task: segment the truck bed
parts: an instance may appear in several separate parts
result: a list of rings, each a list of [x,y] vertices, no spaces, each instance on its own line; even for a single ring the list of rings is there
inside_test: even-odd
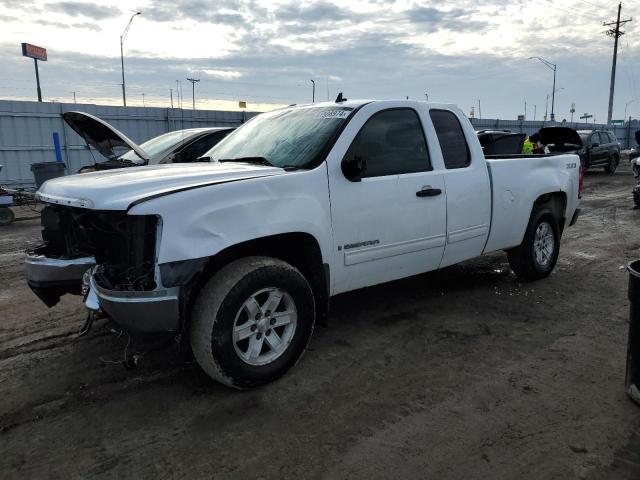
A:
[[[530,215],[522,215],[526,211],[530,211],[534,203],[539,196],[549,192],[549,186],[552,186],[554,192],[565,193],[567,201],[564,215],[568,222],[572,217],[579,204],[578,196],[580,160],[576,154],[546,155],[503,155],[486,157],[492,189],[492,217],[491,228],[484,253],[511,248],[519,245],[523,239]]]

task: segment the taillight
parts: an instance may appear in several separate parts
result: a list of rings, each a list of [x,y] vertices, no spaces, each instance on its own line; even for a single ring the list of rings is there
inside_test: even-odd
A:
[[[579,182],[578,199],[582,198],[583,185],[584,173],[584,167],[581,161],[580,163],[579,178]]]

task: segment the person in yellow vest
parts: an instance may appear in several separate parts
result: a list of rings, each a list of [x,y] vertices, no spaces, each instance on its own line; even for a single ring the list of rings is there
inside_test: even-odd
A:
[[[542,149],[539,144],[540,136],[537,132],[527,137],[523,145],[522,152],[524,154],[537,154],[544,153]]]
[[[529,136],[528,135],[524,142],[522,149],[522,154],[529,155],[533,154],[534,143],[531,141],[531,137]]]

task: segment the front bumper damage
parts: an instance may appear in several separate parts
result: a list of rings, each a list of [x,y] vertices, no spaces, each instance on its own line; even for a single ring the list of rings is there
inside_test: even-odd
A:
[[[61,296],[67,293],[81,295],[82,279],[84,274],[87,270],[95,265],[95,257],[83,257],[68,259],[51,258],[31,252],[27,254],[25,261],[26,274],[28,285],[45,304],[50,307],[58,303]]]
[[[103,313],[116,323],[128,331],[139,332],[169,332],[178,331],[180,324],[180,304],[179,299],[180,287],[164,288],[157,288],[151,291],[127,291],[111,290],[101,285],[95,275],[99,267],[94,267],[84,278],[83,288],[86,292],[85,305],[89,310]]]
[[[181,287],[170,275],[164,287],[157,264],[156,247],[161,235],[161,218],[154,215],[132,215],[119,211],[98,211],[77,207],[57,205],[48,205],[43,210],[41,219],[43,243],[28,253],[25,263],[28,285],[49,308],[59,302],[61,296],[67,293],[84,295],[85,304],[91,313],[88,317],[106,316],[125,329],[134,332],[166,332],[179,330],[181,307]]]

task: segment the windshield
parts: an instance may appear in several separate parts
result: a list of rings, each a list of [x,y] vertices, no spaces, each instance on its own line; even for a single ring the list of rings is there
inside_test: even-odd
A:
[[[262,157],[270,164],[277,167],[311,168],[328,143],[347,120],[354,108],[338,106],[329,107],[308,107],[283,109],[262,114],[252,119],[227,137],[204,155],[214,161]]]
[[[177,131],[169,132],[153,138],[141,144],[140,147],[148,154],[151,159],[155,158],[159,156],[163,156],[184,140],[190,138],[192,134],[183,130],[179,130]],[[141,160],[134,150],[130,150],[120,157],[121,160],[128,160],[134,162],[138,162]]]

